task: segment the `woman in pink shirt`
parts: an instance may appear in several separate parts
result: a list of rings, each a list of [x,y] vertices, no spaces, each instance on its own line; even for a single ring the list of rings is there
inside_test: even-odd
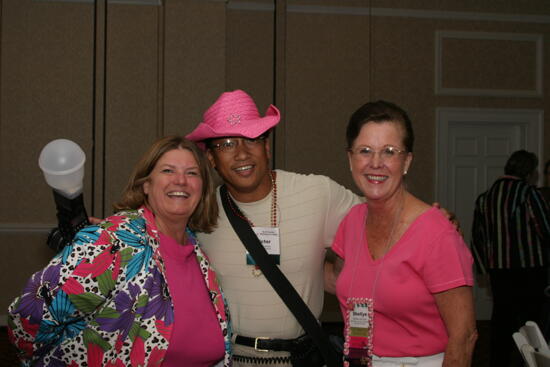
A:
[[[380,101],[365,104],[352,115],[347,130],[348,158],[354,181],[366,198],[366,203],[353,207],[340,225],[331,249],[336,255],[333,262],[326,265],[326,278],[327,290],[336,292],[345,322],[345,336],[344,352],[347,365],[392,366],[469,366],[477,335],[475,323],[472,289],[473,282],[471,254],[457,231],[439,210],[421,201],[406,190],[404,179],[412,162],[413,134],[411,123],[405,111],[391,103]]]

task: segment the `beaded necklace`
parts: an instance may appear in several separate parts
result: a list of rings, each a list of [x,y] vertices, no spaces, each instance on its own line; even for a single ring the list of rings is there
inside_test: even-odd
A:
[[[276,174],[274,171],[270,171],[270,176],[272,188],[271,193],[272,194],[270,220],[271,218],[271,227],[277,227],[277,193]],[[229,203],[232,211],[240,218],[248,222],[251,227],[255,227],[254,226],[253,222],[243,214],[239,207],[235,208],[232,204],[232,202],[230,199]],[[227,191],[227,195],[229,198],[229,191]]]
[[[277,191],[276,176],[276,172],[270,170],[271,187],[272,185],[271,196],[271,211],[270,215],[271,225],[273,228],[277,227]],[[248,222],[251,227],[255,227],[254,226],[253,222],[243,214],[239,207],[233,207],[232,200],[228,200],[231,209],[235,215],[244,220]],[[258,277],[262,274],[261,270],[258,265],[254,265],[252,272],[253,276]],[[229,199],[230,197],[229,191],[225,191]]]

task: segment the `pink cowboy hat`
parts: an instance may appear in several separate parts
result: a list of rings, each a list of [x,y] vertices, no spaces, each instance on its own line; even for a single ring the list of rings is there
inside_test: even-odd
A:
[[[226,92],[221,95],[212,106],[207,109],[203,116],[203,121],[185,138],[198,143],[199,147],[205,149],[204,143],[200,143],[207,139],[232,136],[239,137],[256,138],[277,124],[280,120],[280,112],[275,106],[270,105],[267,110],[264,117],[260,117],[256,104],[248,94],[241,90],[234,90],[236,91]]]

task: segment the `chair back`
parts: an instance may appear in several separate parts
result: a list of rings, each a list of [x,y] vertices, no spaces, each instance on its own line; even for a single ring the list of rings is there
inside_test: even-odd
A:
[[[519,332],[515,332],[513,335],[513,338],[524,360],[527,367],[537,367],[537,364],[535,360],[534,354],[535,350],[529,343],[527,339],[524,335]]]
[[[537,323],[532,321],[527,321],[524,326],[520,327],[520,332],[526,337],[529,343],[534,347],[536,351],[543,352],[548,352],[550,355],[550,349],[547,342],[544,337]]]

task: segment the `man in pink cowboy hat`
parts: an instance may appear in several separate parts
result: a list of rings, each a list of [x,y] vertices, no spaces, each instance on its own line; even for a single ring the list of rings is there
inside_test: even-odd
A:
[[[279,256],[281,269],[313,313],[318,318],[321,312],[323,303],[323,264],[326,248],[330,246],[338,225],[349,209],[361,201],[358,196],[325,176],[300,174],[279,170],[271,170],[269,163],[271,153],[268,135],[270,131],[280,120],[280,114],[277,108],[271,104],[264,117],[260,116],[255,103],[249,95],[240,90],[223,93],[211,107],[204,113],[203,120],[186,138],[198,143],[206,151],[211,163],[224,181],[229,194],[252,227],[260,227],[270,230],[278,245],[272,245],[270,254]],[[234,365],[243,366],[275,364],[279,366],[290,365],[289,355],[284,346],[304,334],[303,329],[256,266],[247,257],[245,248],[232,228],[224,211],[220,209],[219,225],[212,234],[199,234],[200,242],[217,272],[229,304],[234,332]],[[260,336],[263,351],[253,347]],[[222,208],[219,187],[217,193],[218,206]]]

